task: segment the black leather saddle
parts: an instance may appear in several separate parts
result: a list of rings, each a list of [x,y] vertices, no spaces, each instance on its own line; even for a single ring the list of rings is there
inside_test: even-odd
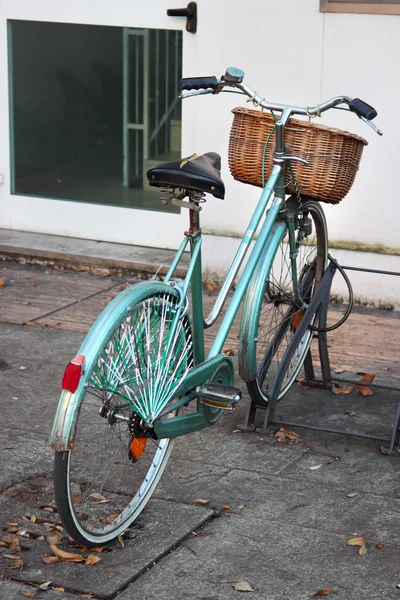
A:
[[[161,186],[173,187],[211,193],[215,197],[224,199],[225,189],[220,173],[221,165],[221,158],[217,153],[209,152],[199,156],[195,154],[189,157],[174,161],[163,163],[152,168],[146,173],[151,186],[163,187]]]

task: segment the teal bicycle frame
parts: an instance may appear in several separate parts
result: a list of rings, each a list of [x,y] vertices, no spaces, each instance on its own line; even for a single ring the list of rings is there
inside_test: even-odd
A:
[[[278,246],[288,225],[287,220],[277,218],[285,200],[284,192],[285,172],[284,164],[275,165],[260,198],[216,302],[216,309],[212,318],[207,321],[204,317],[202,282],[201,248],[202,242],[198,212],[191,210],[191,228],[182,243],[166,276],[166,284],[179,285],[182,299],[186,298],[190,283],[192,291],[192,323],[195,367],[188,373],[176,392],[175,397],[184,395],[176,402],[168,406],[167,412],[178,409],[197,397],[193,389],[208,380],[223,363],[228,363],[233,374],[232,360],[221,352],[252,277],[261,258],[268,264],[272,263]],[[213,411],[211,419],[207,418],[209,412],[199,405],[200,412],[180,415],[166,419],[162,419],[165,413],[161,413],[154,423],[154,430],[158,438],[173,437],[184,435],[211,425],[223,414],[222,410]],[[266,216],[252,251],[218,331],[206,361],[204,345],[204,328],[213,324],[218,317],[228,293],[259,226],[261,219],[266,211]],[[191,258],[186,277],[182,285],[171,281],[174,273],[189,243]],[[297,281],[295,258],[292,259],[293,281]],[[295,248],[291,248],[291,256],[295,256]],[[289,235],[292,244],[294,236]]]

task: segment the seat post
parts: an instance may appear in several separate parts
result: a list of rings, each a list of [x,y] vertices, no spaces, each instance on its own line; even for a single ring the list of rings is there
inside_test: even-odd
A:
[[[190,208],[189,211],[189,230],[185,232],[185,235],[192,238],[201,235],[200,222],[200,211]],[[194,202],[197,209],[199,206],[199,202]]]

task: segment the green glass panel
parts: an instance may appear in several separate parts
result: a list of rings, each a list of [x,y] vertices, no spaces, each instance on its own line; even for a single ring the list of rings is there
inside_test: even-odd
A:
[[[181,76],[182,54],[182,32],[25,21],[9,21],[9,55],[10,75],[12,192],[16,194],[163,211],[179,211],[161,204],[158,191],[148,187],[146,172],[154,164],[180,156],[181,118],[177,83]]]

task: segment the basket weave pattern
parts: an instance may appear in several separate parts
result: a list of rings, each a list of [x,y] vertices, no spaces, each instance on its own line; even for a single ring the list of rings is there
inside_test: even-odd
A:
[[[291,118],[284,131],[284,138],[287,154],[300,157],[308,161],[311,165],[307,166],[292,161],[292,167],[299,190],[302,195],[311,197],[321,201],[336,204],[346,196],[354,181],[359,165],[366,140],[354,134],[337,129]],[[234,178],[242,182],[262,187],[262,167],[265,144],[269,134],[276,123],[270,113],[239,107],[232,110],[234,117],[229,140],[229,168]],[[266,183],[271,172],[273,155],[275,148],[275,131],[269,140],[264,161],[264,182]],[[295,193],[289,169],[286,171],[286,193]]]

